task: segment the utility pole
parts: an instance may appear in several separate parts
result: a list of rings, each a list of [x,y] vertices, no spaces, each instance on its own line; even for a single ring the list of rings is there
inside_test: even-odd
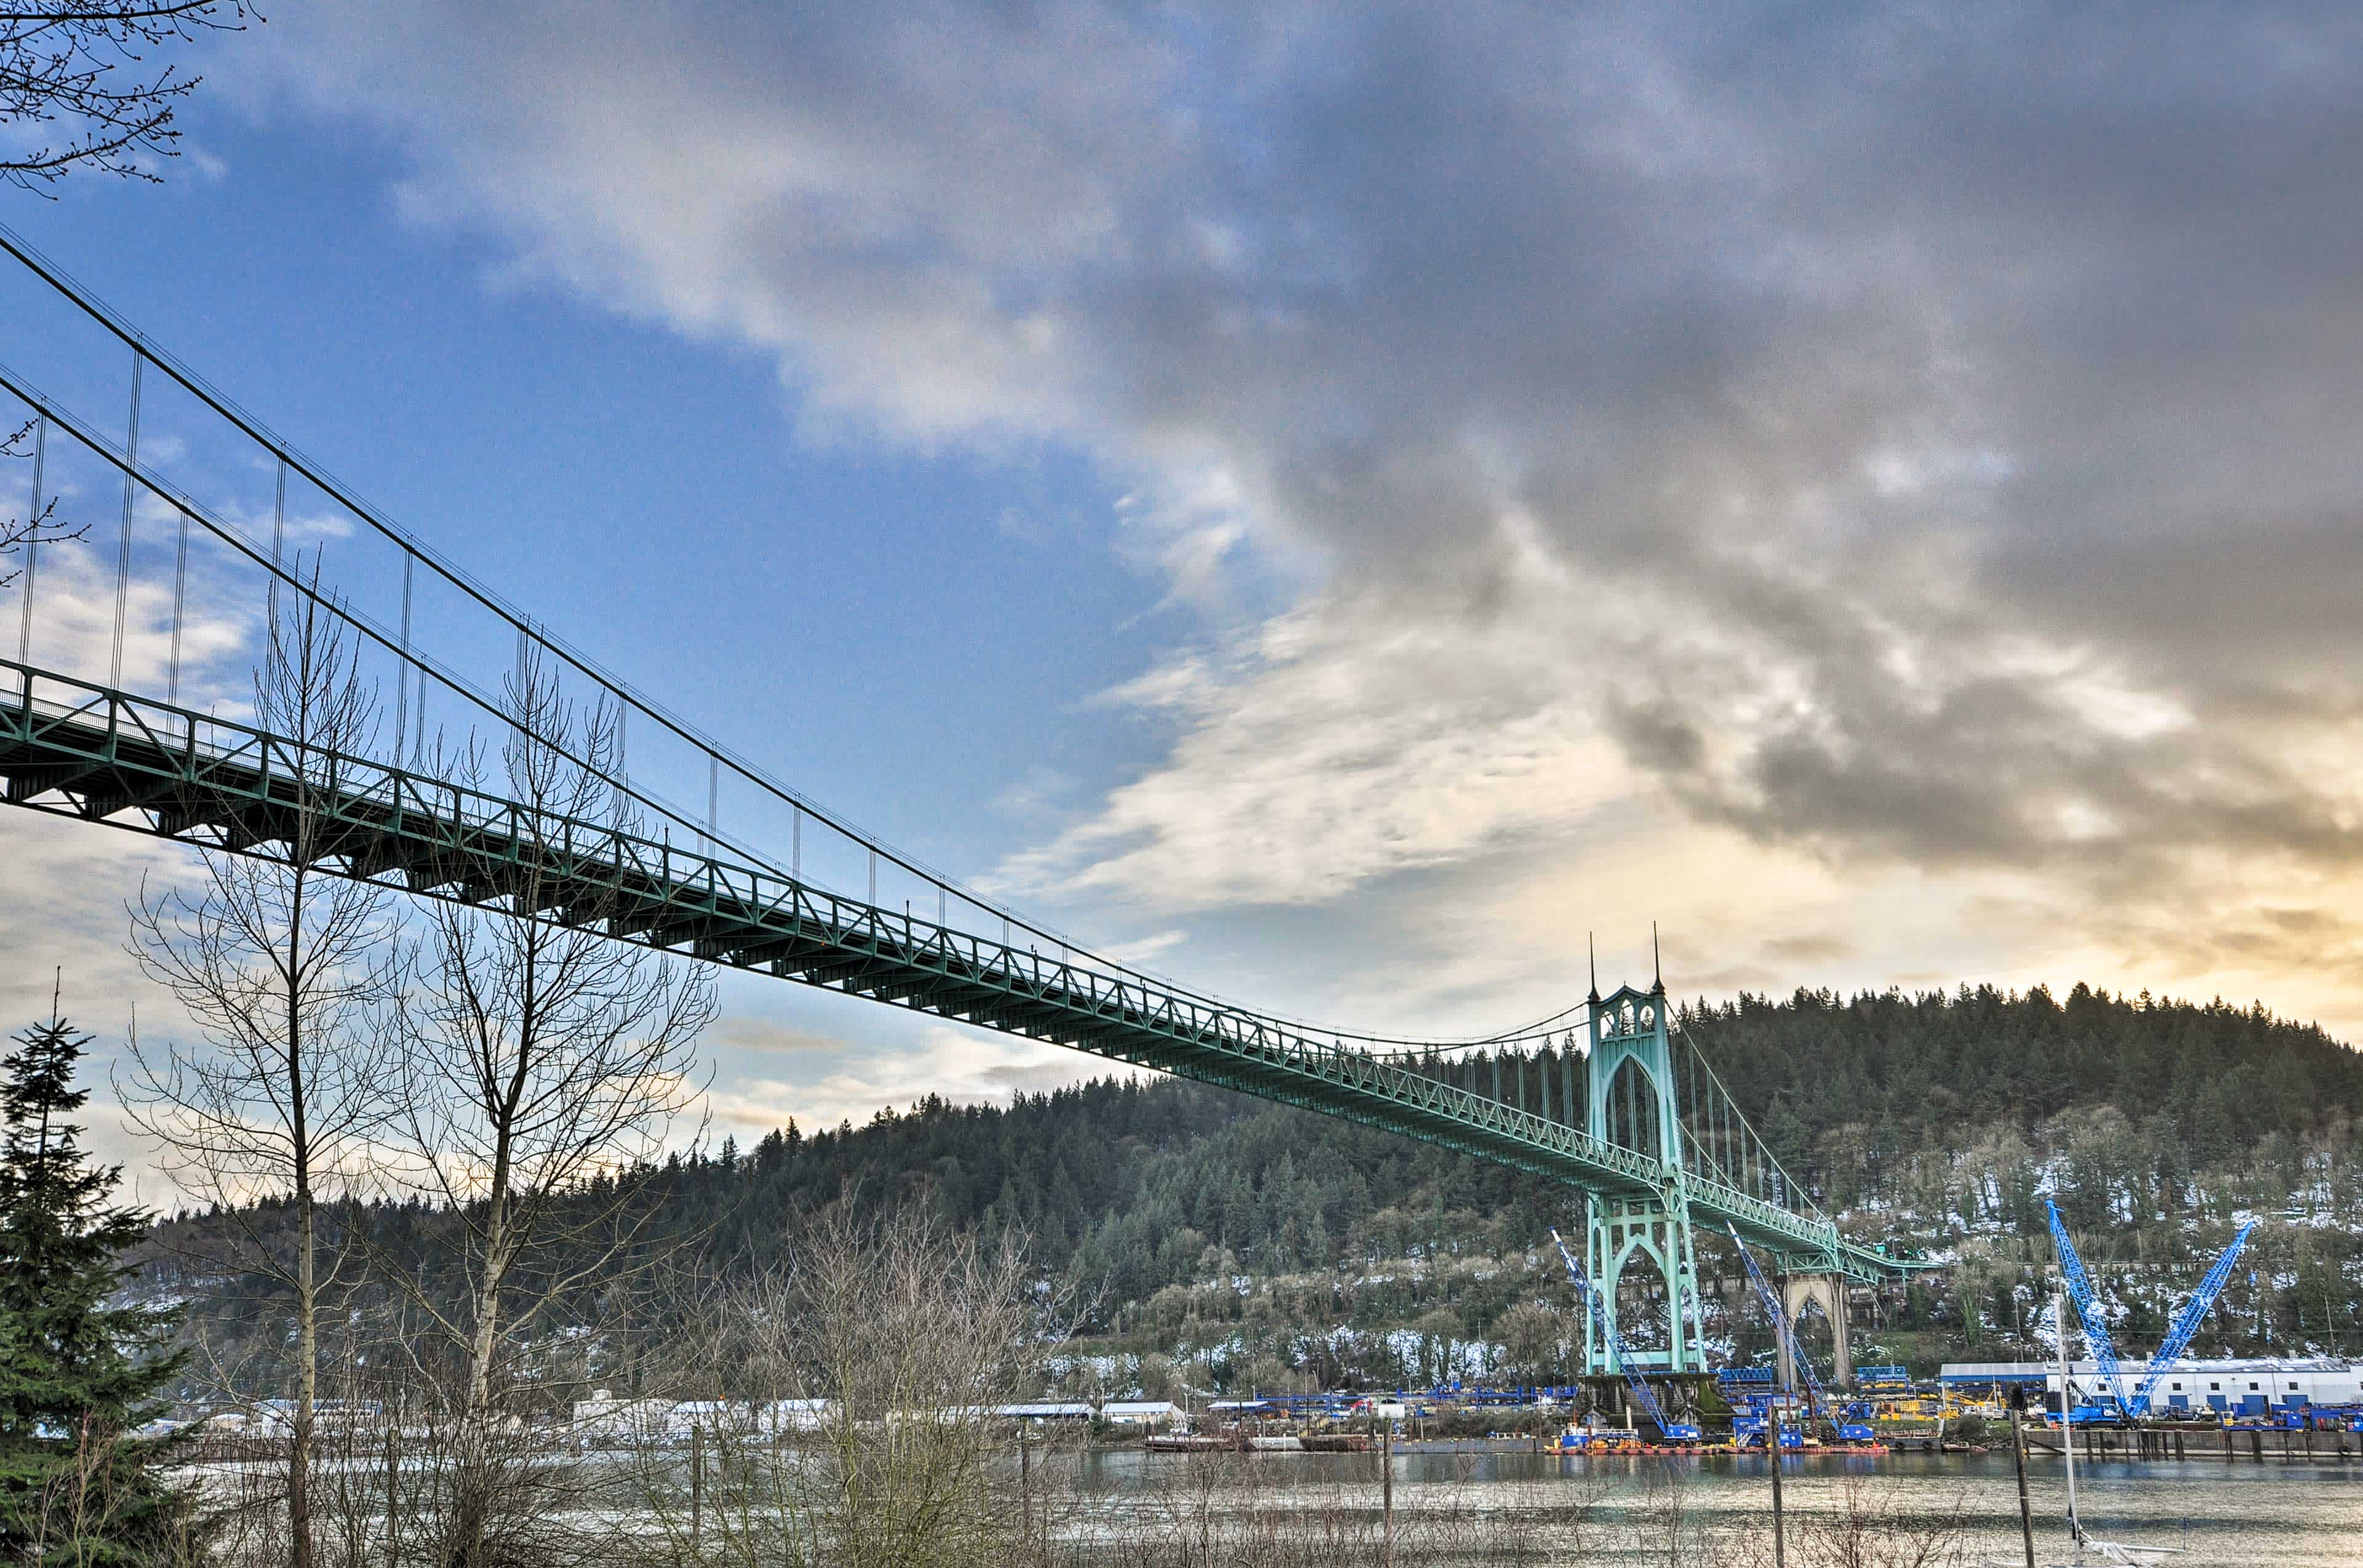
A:
[[[1784,1528],[1781,1445],[1781,1410],[1786,1390],[1779,1389],[1767,1406],[1767,1429],[1768,1461],[1771,1480],[1774,1538],[1773,1548],[1774,1568],[1785,1568]]]
[[[1391,1417],[1386,1421],[1381,1433],[1382,1549],[1382,1568],[1394,1568],[1394,1529],[1392,1497],[1392,1420]]]

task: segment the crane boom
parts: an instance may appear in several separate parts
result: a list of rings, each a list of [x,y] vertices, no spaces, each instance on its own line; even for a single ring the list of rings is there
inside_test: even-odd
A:
[[[1622,1339],[1610,1319],[1596,1289],[1554,1228],[1549,1231],[1579,1295],[1582,1297],[1592,1319],[1616,1357],[1618,1369],[1625,1378],[1635,1400],[1658,1428],[1662,1437],[1670,1441],[1695,1441],[1701,1436],[1698,1427],[1672,1422],[1664,1412],[1654,1392],[1638,1373]]]
[[[2158,1383],[2167,1369],[2180,1357],[2228,1279],[2238,1256],[2258,1222],[2252,1218],[2243,1223],[2230,1244],[2213,1265],[2195,1294],[2178,1315],[2166,1340],[2149,1363],[2132,1397],[2128,1411],[2136,1417],[2146,1415]]]
[[[2107,1394],[2114,1400],[2121,1414],[2130,1416],[2131,1410],[2124,1386],[2119,1360],[2096,1296],[2055,1201],[2047,1199],[2049,1225],[2058,1254],[2088,1341],[2099,1364]],[[2063,1380],[2061,1406],[2063,1426],[2068,1422],[2072,1401]]]
[[[1827,1394],[1779,1300],[1747,1246],[1740,1240],[1735,1229],[1727,1226],[1753,1287],[1792,1364],[1800,1371],[1808,1389],[1808,1413],[1817,1417],[1825,1413],[1829,1404]]]

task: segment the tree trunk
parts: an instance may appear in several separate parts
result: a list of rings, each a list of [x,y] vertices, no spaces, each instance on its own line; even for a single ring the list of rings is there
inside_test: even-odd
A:
[[[305,953],[300,942],[307,877],[299,870],[294,877],[285,974],[288,1090],[294,1195],[297,1217],[296,1307],[298,1321],[298,1373],[289,1462],[288,1500],[291,1568],[313,1568],[314,1555],[309,1486],[317,1393],[317,1329],[316,1218],[311,1180],[311,1152],[302,1050],[305,1042],[302,1005]]]
[[[474,1295],[460,1435],[459,1462],[453,1498],[455,1514],[449,1558],[455,1568],[475,1568],[487,1560],[487,1536],[494,1480],[492,1472],[491,1365],[495,1351],[501,1283],[506,1265],[505,1186],[506,1164],[505,1156],[495,1168],[495,1191],[487,1218],[485,1263]]]
[[[289,1464],[288,1493],[291,1568],[312,1568],[314,1558],[309,1485],[316,1403],[317,1361],[317,1319],[314,1251],[316,1220],[308,1189],[298,1194],[298,1377]]]

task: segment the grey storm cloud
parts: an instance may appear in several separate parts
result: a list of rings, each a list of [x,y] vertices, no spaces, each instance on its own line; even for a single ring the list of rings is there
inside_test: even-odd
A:
[[[520,266],[689,331],[727,334],[776,350],[817,436],[842,420],[902,439],[1073,443],[1143,485],[1152,544],[1171,563],[1313,562],[1303,640],[1174,708],[1201,734],[1263,697],[1319,706],[1324,683],[1254,684],[1315,656],[1348,665],[1410,627],[1482,639],[1503,683],[1464,700],[1444,655],[1405,661],[1380,705],[1421,732],[1590,724],[1684,811],[1765,841],[1930,866],[2074,866],[2095,890],[2166,890],[2202,850],[2352,863],[2357,794],[2334,746],[2363,699],[2363,467],[2352,429],[2363,360],[2363,15],[2336,6],[446,6],[322,5],[272,24],[268,86],[391,128],[417,163],[405,195],[419,217],[505,234]],[[1077,858],[1181,832],[1145,795],[1065,846]],[[1303,727],[1251,714],[1274,746]]]

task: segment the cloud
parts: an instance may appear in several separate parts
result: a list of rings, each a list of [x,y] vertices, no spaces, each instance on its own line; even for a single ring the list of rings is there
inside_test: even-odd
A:
[[[371,117],[409,150],[408,211],[504,238],[509,280],[555,281],[635,316],[772,350],[815,439],[1079,446],[1134,486],[1124,539],[1207,617],[1205,637],[1113,693],[1170,738],[1163,758],[1004,868],[1012,883],[1182,915],[1401,896],[1516,857],[1571,898],[1629,836],[1752,898],[1735,928],[1777,919],[1785,886],[1875,909],[1903,887],[1964,917],[2024,920],[2005,969],[2077,951],[2121,974],[2212,963],[2297,984],[2298,951],[2241,909],[2341,920],[2357,906],[2363,486],[2348,427],[2363,378],[2362,17],[2325,6],[1796,9],[1764,6],[911,8],[322,6],[266,30],[272,83],[323,112]],[[1865,966],[1969,962],[1983,937],[1837,922]]]
[[[716,1122],[726,1128],[759,1133],[795,1121],[806,1130],[867,1121],[882,1106],[905,1107],[934,1095],[953,1103],[1004,1103],[1014,1095],[1045,1092],[1088,1076],[1124,1076],[1135,1071],[1117,1064],[1090,1062],[1072,1051],[938,1025],[926,1028],[914,1046],[853,1049],[839,1041],[812,1073],[768,1074],[757,1067],[731,1072],[708,1092],[704,1103]],[[725,1019],[717,1027],[717,1044],[738,1044],[747,1019]],[[751,1032],[760,1037],[767,1029],[758,1023]]]
[[[847,1042],[836,1037],[760,1018],[734,1014],[718,1018],[706,1035],[713,1045],[727,1049],[757,1052],[796,1054],[814,1052],[833,1056],[847,1050]]]

